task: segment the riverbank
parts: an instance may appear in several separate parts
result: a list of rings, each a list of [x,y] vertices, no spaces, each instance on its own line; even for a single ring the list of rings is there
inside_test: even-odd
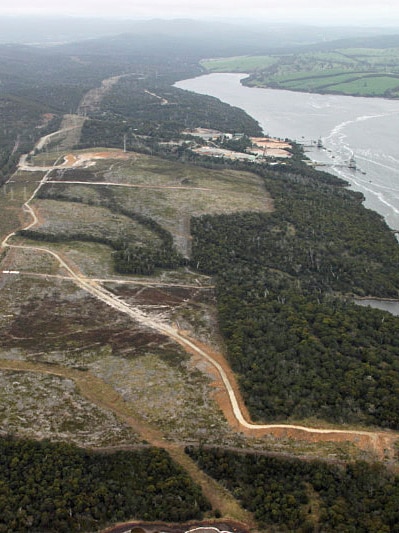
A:
[[[353,189],[362,192],[365,198],[365,206],[381,214],[391,229],[399,231],[399,148],[397,142],[399,135],[399,102],[387,99],[315,94],[276,89],[251,88],[242,85],[241,80],[249,75],[242,73],[229,73],[225,74],[211,74],[176,82],[175,87],[216,97],[229,104],[241,108],[258,121],[265,134],[279,139],[289,139],[306,146],[314,145],[314,141],[320,139],[324,149],[306,148],[308,157],[322,165],[324,169],[348,182]],[[348,168],[348,163],[351,157],[355,158],[359,171]]]

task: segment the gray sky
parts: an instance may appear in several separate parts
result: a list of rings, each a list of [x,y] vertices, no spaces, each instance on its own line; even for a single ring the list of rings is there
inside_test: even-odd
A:
[[[295,21],[303,23],[321,23],[327,25],[332,25],[339,22],[353,26],[366,24],[376,26],[382,24],[395,25],[399,26],[399,0],[393,0],[56,0],[55,0],[13,0],[1,2],[0,14],[66,15],[123,18],[233,18],[237,19],[246,18],[263,19],[271,21]]]

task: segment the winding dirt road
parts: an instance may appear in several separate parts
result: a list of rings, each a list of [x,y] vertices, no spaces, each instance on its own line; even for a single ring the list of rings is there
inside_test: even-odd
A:
[[[74,181],[69,181],[63,180],[61,181],[49,180],[48,183],[61,185],[68,184],[82,185],[89,186],[91,185],[96,186],[109,186],[120,187],[133,188],[156,189],[166,189],[189,190],[212,191],[212,189],[203,187],[174,186],[162,185],[146,185],[134,184],[98,181],[100,182]]]
[[[54,257],[65,271],[67,275],[77,286],[114,309],[129,316],[135,321],[143,326],[154,330],[165,335],[176,342],[188,352],[207,361],[212,368],[215,378],[221,386],[217,397],[228,421],[238,430],[252,436],[261,436],[267,434],[272,434],[278,437],[287,437],[315,441],[332,441],[339,442],[350,441],[360,448],[365,450],[374,452],[379,459],[393,459],[395,454],[394,445],[399,437],[396,433],[390,432],[337,429],[328,429],[288,424],[256,424],[251,421],[242,399],[234,376],[228,364],[222,354],[214,352],[209,346],[205,346],[160,318],[152,316],[118,298],[102,286],[98,280],[87,278],[73,268],[59,254],[45,247],[10,244],[10,240],[16,233],[12,232],[1,242],[1,248],[27,249],[39,253],[45,253]],[[32,220],[24,229],[28,229],[38,224],[38,219],[34,210],[30,205],[40,189],[48,180],[50,172],[56,165],[57,161],[54,166],[48,169],[35,190],[23,206],[24,210],[30,213]]]

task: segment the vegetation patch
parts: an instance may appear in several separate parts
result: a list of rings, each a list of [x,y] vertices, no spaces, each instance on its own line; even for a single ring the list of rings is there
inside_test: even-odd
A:
[[[12,434],[19,437],[41,440],[46,439],[69,442],[86,447],[131,444],[138,442],[137,435],[129,428],[118,421],[113,413],[108,412],[91,404],[77,392],[75,384],[71,380],[55,376],[25,372],[7,371],[0,371],[0,431],[4,434]]]
[[[120,451],[109,455],[85,451],[68,444],[0,439],[0,474],[3,503],[0,521],[0,531],[36,531],[65,532],[94,530],[111,522],[125,521],[133,516],[142,520],[186,521],[192,519],[200,519],[210,506],[198,486],[193,484],[185,472],[170,459],[166,452],[158,449],[146,449],[129,452]],[[38,484],[37,479],[43,480]]]
[[[58,261],[52,256],[43,250],[43,253],[27,248],[12,248],[7,251],[7,258],[4,264],[11,263],[12,261],[12,267],[14,271],[18,271],[19,275],[34,273],[36,273],[40,276],[44,277],[47,275],[56,275],[60,274],[60,266]]]
[[[316,461],[305,461],[234,452],[218,449],[186,448],[187,453],[198,462],[199,466],[208,474],[227,487],[245,508],[253,513],[262,529],[276,528],[280,531],[296,531],[305,533],[311,531],[335,532],[370,531],[395,531],[399,518],[396,502],[399,496],[399,478],[385,469],[382,465],[359,462],[342,465],[329,464]]]
[[[20,276],[8,280],[10,290],[5,292],[5,297],[2,301],[1,353],[3,358],[18,356],[41,362],[52,362],[69,366],[84,366],[96,359],[111,354],[122,356],[133,356],[153,347],[170,342],[160,335],[136,325],[125,315],[110,311],[110,307],[89,296],[84,291],[76,289],[72,283],[53,280],[52,283],[44,278],[28,278]]]
[[[125,240],[132,243],[136,246],[141,246],[146,242],[156,240],[156,235],[140,224],[123,215],[113,213],[103,207],[49,200],[42,200],[34,205],[39,212],[42,222],[39,229],[31,231],[39,231],[43,235],[49,234],[49,241],[52,236],[61,240],[69,240],[78,234],[82,234],[82,240],[87,234],[87,240],[98,239],[106,235],[109,240]]]

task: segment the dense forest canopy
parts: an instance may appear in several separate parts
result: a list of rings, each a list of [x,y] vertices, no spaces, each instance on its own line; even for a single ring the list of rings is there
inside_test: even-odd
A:
[[[209,508],[208,502],[183,470],[172,462],[167,453],[159,449],[148,448],[133,452],[119,452],[107,455],[83,450],[67,444],[58,443],[25,441],[2,438],[0,442],[0,531],[37,532],[49,531],[66,532],[92,530],[105,523],[120,521],[133,517],[145,520],[159,520],[182,521],[202,517],[202,513]]]
[[[398,532],[398,517],[397,501],[399,494],[399,478],[380,465],[357,462],[346,466],[330,464],[317,461],[304,461],[233,452],[219,449],[204,449],[186,448],[187,453],[194,458],[205,472],[224,484],[242,503],[245,507],[254,513],[261,527],[269,531],[295,531],[304,533],[316,531],[349,533],[378,531],[385,532]]]
[[[193,264],[205,272],[217,275],[220,325],[226,339],[231,364],[239,376],[244,396],[252,414],[258,420],[304,419],[315,416],[335,422],[372,424],[398,428],[397,409],[390,409],[396,402],[399,389],[397,336],[399,323],[397,318],[377,310],[359,307],[343,296],[352,294],[397,297],[399,250],[394,236],[380,216],[364,209],[359,196],[338,184],[324,183],[315,172],[301,171],[281,172],[258,169],[275,200],[276,210],[270,214],[243,213],[238,215],[206,216],[193,220]]]

